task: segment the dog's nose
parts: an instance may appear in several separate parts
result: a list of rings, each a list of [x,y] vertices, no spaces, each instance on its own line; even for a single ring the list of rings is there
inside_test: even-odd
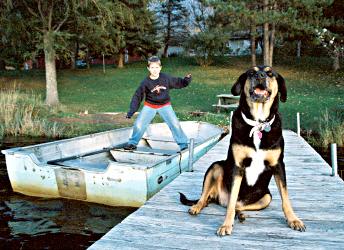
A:
[[[259,71],[261,72],[257,72],[258,79],[263,79],[267,78],[267,74],[265,72]]]

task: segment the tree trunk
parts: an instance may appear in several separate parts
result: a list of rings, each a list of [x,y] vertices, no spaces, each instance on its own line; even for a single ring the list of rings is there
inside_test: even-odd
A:
[[[5,70],[5,65],[6,67],[5,62],[3,59],[0,59],[0,70]]]
[[[46,84],[46,104],[50,106],[53,106],[58,105],[59,101],[58,97],[57,82],[56,74],[55,55],[55,50],[53,46],[54,44],[54,35],[52,31],[46,31],[43,35],[44,48],[45,60]]]
[[[253,25],[251,27],[251,58],[252,66],[256,66],[257,65],[256,62],[256,38],[255,34],[256,30],[256,26],[254,25]]]
[[[334,55],[332,56],[333,62],[333,70],[336,71],[340,69],[340,63],[339,56],[339,52],[334,52]]]
[[[75,53],[73,50],[71,53],[71,60],[70,69],[76,69],[76,66]]]
[[[268,65],[272,67],[273,61],[273,52],[274,48],[275,32],[275,24],[273,23],[272,25],[270,38],[269,45],[269,63]]]
[[[297,59],[300,59],[301,57],[301,40],[298,40],[297,43]]]
[[[171,35],[171,20],[172,18],[171,13],[168,13],[167,18],[167,31],[165,39],[165,45],[163,55],[163,57],[167,58],[168,56],[168,49],[170,41]]]
[[[86,53],[86,59],[87,69],[88,69],[92,68],[89,66],[91,65],[90,62],[90,56],[89,49],[87,46]]]
[[[264,61],[264,65],[269,66],[269,47],[270,49],[269,42],[269,24],[270,23],[266,22],[263,24],[263,28],[264,34],[263,33],[264,38],[262,39],[264,39],[263,43],[264,43],[263,57]],[[264,0],[264,4],[263,11],[265,16],[267,16],[268,9],[268,5],[269,1],[268,0]]]
[[[71,65],[72,63],[71,67],[72,69],[76,69],[76,61],[78,60],[79,44],[77,40],[75,43],[75,45],[74,50],[71,57],[71,62],[72,60]]]
[[[124,66],[124,56],[122,50],[119,54],[118,61],[118,63],[117,67],[119,68],[123,68]]]
[[[168,49],[169,45],[167,44],[166,43],[164,49],[163,53],[163,57],[166,58],[168,57]]]
[[[269,53],[270,55],[269,50],[270,46],[269,45],[269,25],[268,23],[264,23],[264,39],[263,43],[264,47],[263,51],[264,53],[263,58],[264,56],[264,65],[268,66],[269,64]]]

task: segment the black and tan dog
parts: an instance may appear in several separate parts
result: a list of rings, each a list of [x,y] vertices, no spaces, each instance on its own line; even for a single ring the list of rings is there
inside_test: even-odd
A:
[[[202,194],[200,199],[196,201],[188,200],[182,193],[180,199],[184,205],[193,205],[189,210],[189,214],[196,215],[210,202],[215,202],[227,208],[226,219],[217,232],[218,236],[231,235],[235,216],[237,212],[240,220],[245,219],[241,211],[258,210],[266,208],[271,203],[271,196],[268,186],[273,174],[282,199],[282,207],[289,226],[293,229],[305,232],[305,224],[294,214],[288,195],[285,171],[285,165],[283,161],[284,153],[284,140],[282,134],[281,120],[278,110],[279,98],[283,103],[288,98],[284,78],[267,66],[259,66],[250,69],[239,77],[231,90],[233,95],[240,95],[239,107],[234,111],[232,122],[232,133],[226,161],[214,162],[208,169],[204,178]]]

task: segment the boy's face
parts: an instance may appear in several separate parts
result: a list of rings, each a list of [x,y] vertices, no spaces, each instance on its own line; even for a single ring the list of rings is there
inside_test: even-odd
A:
[[[147,68],[150,73],[150,77],[154,78],[158,78],[162,67],[161,66],[158,62],[152,62]]]

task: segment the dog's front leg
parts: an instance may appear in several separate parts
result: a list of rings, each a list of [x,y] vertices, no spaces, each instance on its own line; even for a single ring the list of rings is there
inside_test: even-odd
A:
[[[238,168],[240,167],[235,167],[236,171],[234,171],[233,180],[228,204],[227,209],[225,220],[221,227],[217,230],[217,235],[220,236],[230,235],[232,231],[234,222],[235,214],[235,208],[238,197],[239,192],[243,176],[243,172]]]
[[[276,168],[274,172],[274,178],[280,194],[282,201],[282,208],[288,223],[289,227],[295,230],[301,231],[305,231],[306,227],[302,221],[298,218],[294,212],[289,199],[286,180],[285,170],[284,163],[282,162],[276,166]]]

